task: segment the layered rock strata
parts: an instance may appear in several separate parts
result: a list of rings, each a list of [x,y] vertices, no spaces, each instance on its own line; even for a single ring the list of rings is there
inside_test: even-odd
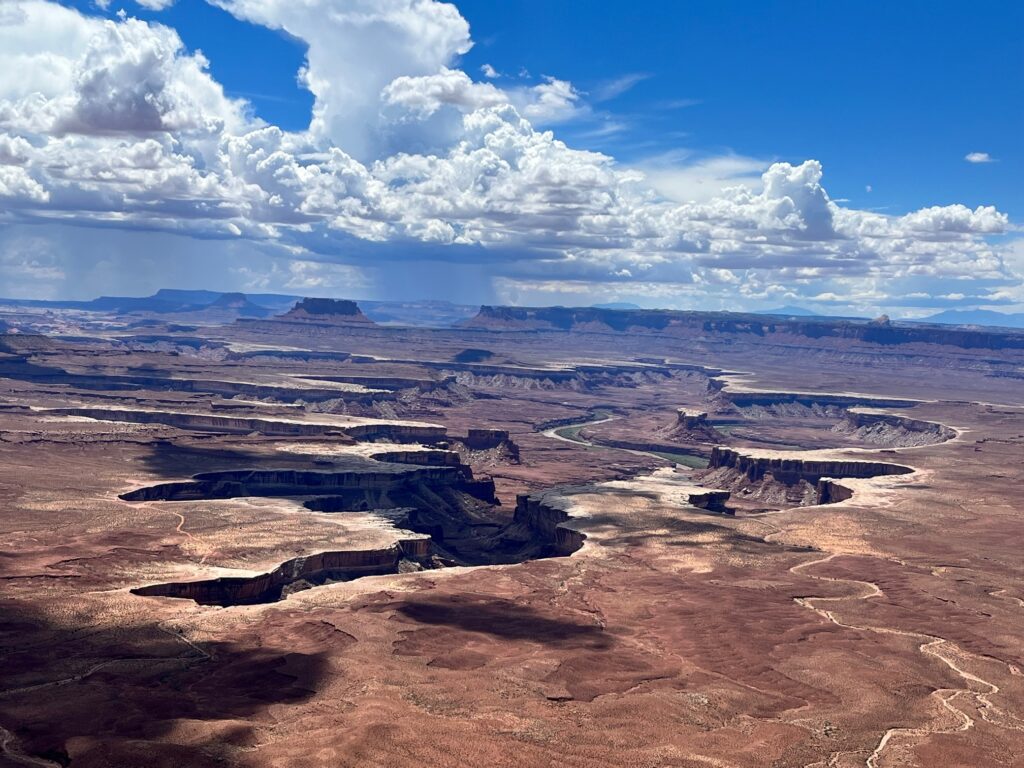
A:
[[[728,489],[741,498],[753,498],[775,506],[806,506],[836,502],[850,498],[853,490],[834,481],[846,478],[868,478],[912,473],[914,469],[902,465],[873,461],[860,461],[837,458],[791,458],[783,456],[750,456],[730,448],[717,447],[712,451],[709,467],[701,476],[702,481],[720,488]]]

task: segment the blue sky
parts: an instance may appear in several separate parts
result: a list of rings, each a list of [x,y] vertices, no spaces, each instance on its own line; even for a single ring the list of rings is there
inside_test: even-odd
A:
[[[72,26],[79,50],[67,53],[65,94],[52,78],[39,81],[47,109],[28,105],[26,85],[0,82],[0,129],[39,150],[47,141],[101,154],[110,142],[160,143],[161,164],[179,163],[174,189],[146,184],[148,201],[132,186],[85,201],[97,182],[74,190],[27,159],[24,176],[7,183],[24,197],[0,223],[0,253],[10,277],[0,288],[43,295],[91,290],[120,273],[123,287],[141,289],[216,262],[212,286],[410,298],[412,292],[456,300],[555,303],[630,300],[646,305],[761,308],[781,304],[913,315],[952,306],[1021,306],[1024,141],[1024,4],[1009,2],[647,2],[635,3],[467,0],[452,6],[391,0],[313,0],[303,13],[277,0],[70,3],[82,15],[59,20],[48,3],[26,0],[35,55],[62,46]],[[293,164],[267,181],[254,166],[219,168],[226,157],[213,149],[270,126],[281,129],[274,148]],[[479,153],[520,120],[515,158],[493,197],[473,192],[494,179]],[[121,67],[131,87],[109,83],[112,58],[135,46],[154,51],[152,71]],[[86,239],[106,243],[107,258],[68,253],[68,242],[79,227],[102,230]],[[142,119],[137,108],[85,104],[99,94],[164,110]],[[311,172],[335,185],[312,201],[300,193]],[[131,256],[148,237],[169,267]],[[356,33],[344,16],[354,10],[381,18]],[[27,249],[48,244],[53,256],[25,265]],[[351,168],[321,161],[330,146],[345,153]],[[358,194],[337,180],[367,174]],[[246,141],[250,160],[273,150]],[[490,114],[484,137],[469,127]],[[440,205],[436,183],[453,196]],[[445,161],[425,172],[430,157]]]
[[[901,212],[927,205],[961,202],[971,205],[996,204],[1019,220],[1024,210],[1024,4],[1011,2],[872,2],[840,3],[796,1],[754,2],[733,1],[612,3],[500,2],[478,0],[459,4],[480,42],[464,59],[470,71],[486,61],[506,72],[556,73],[594,94],[608,83],[633,74],[649,77],[617,98],[599,104],[610,122],[623,124],[626,130],[596,142],[583,127],[571,133],[577,143],[601,149],[626,160],[680,147],[713,154],[725,152],[797,162],[812,156],[826,165],[830,192],[862,206],[887,206]],[[964,163],[965,154],[986,151],[1000,162],[983,165]],[[692,101],[694,106],[672,109],[671,103]]]

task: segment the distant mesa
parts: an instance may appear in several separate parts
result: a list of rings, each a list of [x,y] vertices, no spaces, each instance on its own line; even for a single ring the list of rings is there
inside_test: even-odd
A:
[[[271,310],[258,305],[251,301],[244,293],[224,293],[204,308],[207,309],[215,309],[231,311],[241,317],[265,317],[272,314]]]
[[[87,301],[59,300],[36,300],[2,299],[4,303],[20,306],[48,309],[63,309],[121,315],[135,314],[150,315],[195,315],[201,317],[207,313],[213,318],[221,319],[229,315],[237,317],[266,317],[291,305],[299,297],[284,297],[274,294],[256,294],[250,295],[234,292],[226,293],[204,290],[160,289],[153,295],[144,297],[104,296]],[[287,304],[281,305],[282,298],[288,298]]]
[[[639,310],[642,308],[638,305],[630,302],[609,302],[605,303],[593,304],[592,307],[596,309],[621,310]]]
[[[476,317],[462,323],[463,327],[492,331],[594,333],[653,333],[697,340],[724,337],[736,340],[765,341],[787,346],[796,343],[863,345],[937,344],[968,349],[1024,349],[1024,333],[1010,329],[955,327],[896,322],[883,315],[871,321],[857,318],[811,317],[784,317],[747,313],[642,309],[638,310],[610,310],[591,307],[517,307],[484,305]]]
[[[296,303],[293,308],[281,317],[287,319],[313,320],[322,322],[359,323],[372,324],[371,320],[364,315],[355,301],[337,299],[315,298],[304,298]]]

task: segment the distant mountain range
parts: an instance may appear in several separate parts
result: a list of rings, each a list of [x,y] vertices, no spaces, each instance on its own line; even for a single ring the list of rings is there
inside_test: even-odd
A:
[[[147,297],[105,296],[86,301],[0,298],[0,304],[47,309],[64,309],[121,314],[141,313],[186,315],[198,313],[222,323],[228,317],[264,318],[285,313],[305,297],[290,294],[225,292],[164,288]],[[378,324],[430,327],[450,327],[464,322],[474,317],[480,307],[441,301],[381,301],[359,300],[358,305],[367,318]],[[946,310],[930,316],[916,319],[897,319],[898,323],[921,323],[951,325],[970,325],[1019,329],[1024,328],[1024,313],[1007,313],[979,310]],[[823,315],[799,306],[785,305],[777,308],[758,311],[751,314],[785,317],[823,318],[837,316]],[[630,302],[611,302],[592,305],[592,309],[603,310],[638,311],[642,308]]]
[[[899,323],[921,323],[951,325],[969,325],[1010,328],[1024,328],[1024,313],[1004,313],[996,311],[976,309],[978,310],[946,310],[930,316],[912,319],[895,319]],[[827,317],[798,306],[788,305],[774,309],[757,311],[756,314],[785,316],[790,317]]]
[[[64,300],[43,300],[0,298],[0,304],[45,309],[59,309],[118,314],[199,315],[222,322],[232,317],[263,318],[286,313],[303,300],[302,296],[288,294],[223,292],[204,290],[160,289],[151,296],[141,297],[106,296],[86,301]],[[391,302],[385,301],[359,301],[358,305],[367,318],[379,324],[430,327],[448,327],[475,315],[479,308],[475,305],[459,305],[444,301]]]
[[[754,314],[803,317],[810,317],[821,316],[817,313],[799,306],[787,305],[778,308],[765,310],[759,310]]]
[[[55,300],[0,299],[0,303],[17,306],[50,309],[65,309],[123,314],[140,313],[167,314],[178,314],[214,310],[232,311],[239,316],[262,317],[285,311],[291,307],[300,297],[277,294],[245,294],[234,292],[220,292],[196,290],[160,289],[154,295],[143,297],[104,296],[87,301]]]
[[[996,311],[980,309],[976,310],[947,310],[925,318],[919,318],[916,322],[959,325],[972,325],[1014,328],[1024,328],[1024,313],[1004,313]]]

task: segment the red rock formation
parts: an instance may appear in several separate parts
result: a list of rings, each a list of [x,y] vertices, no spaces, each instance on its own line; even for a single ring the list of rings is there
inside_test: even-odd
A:
[[[476,450],[484,450],[497,447],[509,439],[509,434],[507,430],[495,429],[487,429],[469,428],[467,437],[464,441],[467,447]]]

